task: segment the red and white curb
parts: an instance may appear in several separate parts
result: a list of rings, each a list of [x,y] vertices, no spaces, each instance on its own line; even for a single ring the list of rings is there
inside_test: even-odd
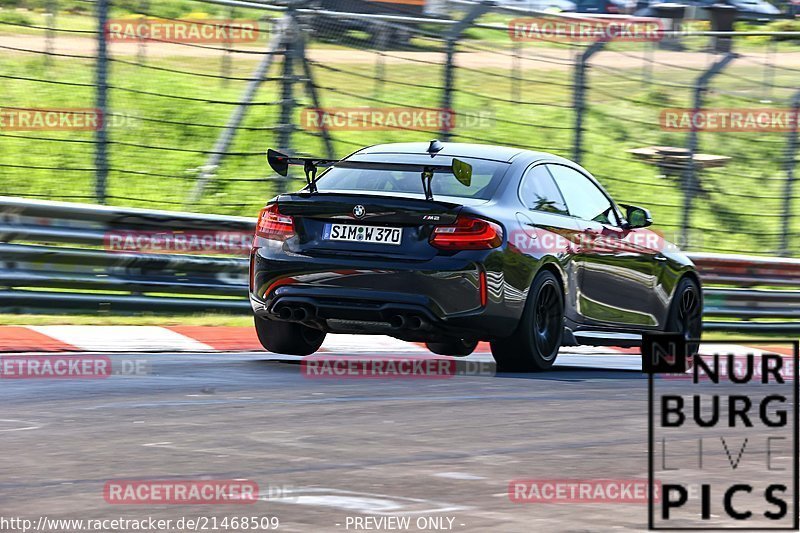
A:
[[[0,352],[51,352],[68,351],[91,352],[203,352],[263,350],[253,328],[216,326],[212,327],[192,326],[174,326],[170,327],[148,326],[76,326],[55,325],[51,326],[0,326]]]
[[[0,326],[0,352],[190,352],[263,351],[253,327],[209,326],[78,326],[55,325],[51,326]],[[329,334],[320,351],[342,354],[429,353],[422,343],[407,342],[384,336]],[[583,346],[562,348],[561,353],[578,357],[613,356],[638,362],[640,358],[639,349],[612,348]],[[736,355],[760,352],[765,349],[788,355],[792,352],[790,347],[762,346],[758,349],[739,345],[725,344],[704,344],[700,353],[732,353]],[[490,354],[488,343],[481,342],[476,350],[475,354]]]
[[[49,352],[68,351],[91,352],[209,352],[232,351],[263,351],[253,327],[205,326],[83,326],[54,325],[50,326],[0,326],[0,352]],[[329,334],[322,347],[322,351],[334,353],[429,353],[422,343],[408,342],[381,335],[363,335]],[[638,354],[638,350],[614,349],[602,348],[603,353]],[[490,353],[489,344],[482,341],[475,353]],[[578,353],[596,353],[598,348],[581,347],[574,350]]]

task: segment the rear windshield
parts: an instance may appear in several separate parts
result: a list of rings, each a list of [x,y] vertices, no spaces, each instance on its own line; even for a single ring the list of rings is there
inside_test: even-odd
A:
[[[347,161],[348,167],[333,167],[323,174],[317,182],[318,191],[346,191],[398,193],[417,193],[424,196],[421,178],[421,170],[389,170],[370,168],[358,168],[359,162]],[[434,195],[482,199],[490,199],[502,176],[509,166],[507,163],[480,159],[458,158],[472,165],[472,178],[469,186],[462,185],[451,172],[436,172],[433,178],[431,188]],[[436,164],[451,164],[451,159],[444,162],[437,161]],[[376,163],[363,163],[372,167]]]

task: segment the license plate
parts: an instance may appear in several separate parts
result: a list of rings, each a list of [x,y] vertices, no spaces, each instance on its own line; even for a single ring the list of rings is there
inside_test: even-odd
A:
[[[343,224],[326,224],[324,230],[323,239],[328,240],[381,244],[400,245],[402,238],[402,229],[398,228]]]

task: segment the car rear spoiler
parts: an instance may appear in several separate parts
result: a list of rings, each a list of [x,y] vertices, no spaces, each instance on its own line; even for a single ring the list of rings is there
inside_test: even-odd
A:
[[[316,179],[317,169],[329,167],[340,161],[339,160],[312,158],[304,158],[292,157],[274,150],[268,148],[267,155],[267,159],[271,168],[281,176],[286,177],[288,173],[288,169],[289,165],[303,166],[310,192],[316,192]]]
[[[460,183],[467,187],[471,185],[472,165],[453,157],[451,165],[432,165],[404,163],[363,162],[327,159],[292,157],[268,148],[267,156],[268,162],[271,168],[280,175],[286,177],[289,165],[303,166],[310,193],[317,193],[316,181],[317,169],[330,167],[336,165],[342,168],[369,168],[377,170],[421,171],[422,186],[427,200],[433,200],[431,184],[434,173],[452,173]],[[440,149],[433,152],[429,151],[433,158]],[[431,141],[431,147],[435,146],[438,141]]]

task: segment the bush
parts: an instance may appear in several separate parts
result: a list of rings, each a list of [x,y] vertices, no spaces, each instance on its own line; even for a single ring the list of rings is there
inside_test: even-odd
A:
[[[22,12],[16,11],[0,11],[0,21],[6,23],[22,25],[28,26],[32,26],[34,22],[29,16]]]
[[[783,32],[800,32],[800,20],[784,19],[771,22],[765,25],[764,29],[768,31]],[[800,36],[774,36],[773,39],[778,41],[791,40],[800,40]]]

